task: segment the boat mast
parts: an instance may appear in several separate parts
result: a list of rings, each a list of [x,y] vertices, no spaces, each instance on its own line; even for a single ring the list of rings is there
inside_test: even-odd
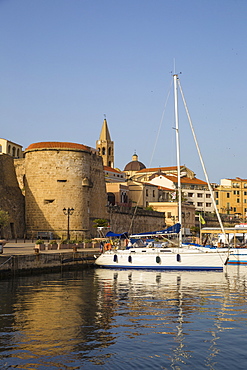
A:
[[[178,90],[177,85],[178,75],[174,73],[173,77],[174,85],[174,99],[175,119],[176,140],[177,165],[177,174],[178,182],[177,180],[178,200],[178,221],[180,224],[182,226],[182,203],[181,184],[180,163],[180,146],[179,129],[178,108]],[[179,236],[179,247],[181,247],[182,243],[182,227],[180,229]]]

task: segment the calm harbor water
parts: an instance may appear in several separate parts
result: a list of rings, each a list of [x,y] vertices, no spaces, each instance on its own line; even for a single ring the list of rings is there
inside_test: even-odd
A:
[[[213,369],[246,369],[247,351],[247,267],[230,266],[223,272],[166,272],[118,270],[101,269],[24,277],[0,281],[0,369],[56,370],[61,369]]]

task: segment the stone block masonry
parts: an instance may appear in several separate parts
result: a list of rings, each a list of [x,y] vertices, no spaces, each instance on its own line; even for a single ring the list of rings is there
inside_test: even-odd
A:
[[[14,255],[8,256],[0,255],[0,277],[5,277],[17,275],[22,275],[53,272],[58,272],[63,270],[83,268],[90,267],[94,266],[94,259],[93,255],[96,252],[77,252],[75,253],[71,252],[63,253],[53,253],[45,254],[45,253],[21,255]]]
[[[23,237],[24,232],[25,228],[24,217],[24,197],[19,187],[15,173],[14,160],[11,156],[5,154],[1,154],[0,157],[0,209],[1,209],[9,213],[9,223],[2,231],[3,237],[13,239],[17,237]]]
[[[29,236],[41,231],[49,231],[54,233],[55,237],[61,237],[66,234],[67,228],[67,218],[63,212],[63,208],[74,208],[73,214],[70,218],[70,229],[71,239],[89,237],[93,232],[90,218],[106,218],[106,192],[102,160],[96,153],[89,148],[83,145],[70,143],[38,143],[32,145],[27,148],[25,156],[25,180],[24,184],[25,188],[26,220],[27,233]]]

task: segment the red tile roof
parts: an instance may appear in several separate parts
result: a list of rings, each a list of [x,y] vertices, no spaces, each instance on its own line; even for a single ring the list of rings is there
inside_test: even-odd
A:
[[[196,178],[197,177],[191,178],[184,176],[185,177],[181,177],[181,183],[188,184],[206,185],[207,185],[207,182],[204,181]],[[162,174],[160,175],[168,179],[173,182],[177,183],[178,181],[177,175],[176,174],[172,174],[166,175]]]
[[[123,173],[121,174],[125,174],[123,172],[114,168],[108,166],[104,166],[104,171],[113,172],[120,174]]]
[[[247,179],[244,179],[237,177],[234,179],[227,179],[234,182],[235,181],[243,182],[247,182]]]
[[[34,143],[29,145],[27,149],[26,147],[26,151],[38,149],[75,149],[85,151],[91,151],[91,148],[87,146],[80,144],[68,142],[37,142],[39,143]]]
[[[196,178],[192,178],[192,179],[188,177],[184,176],[186,177],[181,177],[181,183],[188,184],[206,185],[207,185],[207,182],[204,181]],[[172,176],[166,175],[165,177],[174,182],[177,182],[178,181],[177,176]]]
[[[167,167],[151,168],[146,168],[138,171],[138,173],[153,172],[158,172],[163,171],[161,172],[170,171],[175,171],[177,170],[177,166],[170,166],[172,167]],[[180,166],[180,168],[182,168],[185,166]]]

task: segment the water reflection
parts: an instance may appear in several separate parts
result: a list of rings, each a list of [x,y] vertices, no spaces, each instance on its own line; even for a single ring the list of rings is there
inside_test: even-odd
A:
[[[247,342],[246,319],[246,267],[229,266],[225,272],[167,272],[115,270],[101,269],[50,275],[35,276],[0,282],[0,369],[14,368],[23,369],[75,369],[101,367],[105,369],[148,368],[176,369],[193,368],[203,368],[218,369],[220,363],[222,368],[236,369],[236,358],[243,356]],[[234,344],[234,351],[229,352],[228,346]]]
[[[107,294],[113,296],[118,303],[118,311],[121,307],[120,303],[124,296],[127,303],[121,316],[128,317],[127,324],[121,326],[127,328],[124,333],[129,338],[136,336],[144,337],[148,334],[149,338],[156,336],[161,340],[169,338],[169,348],[164,348],[160,355],[160,343],[156,342],[152,349],[153,353],[151,357],[164,356],[169,358],[171,368],[178,369],[189,363],[190,359],[195,360],[195,354],[198,350],[198,346],[206,354],[202,364],[197,357],[198,366],[207,367],[214,369],[215,363],[215,358],[219,353],[222,346],[222,338],[224,344],[224,332],[235,328],[230,323],[240,320],[246,322],[246,268],[228,269],[223,274],[218,272],[173,272],[129,271],[96,270],[95,277],[99,283],[101,293],[107,290]]]

